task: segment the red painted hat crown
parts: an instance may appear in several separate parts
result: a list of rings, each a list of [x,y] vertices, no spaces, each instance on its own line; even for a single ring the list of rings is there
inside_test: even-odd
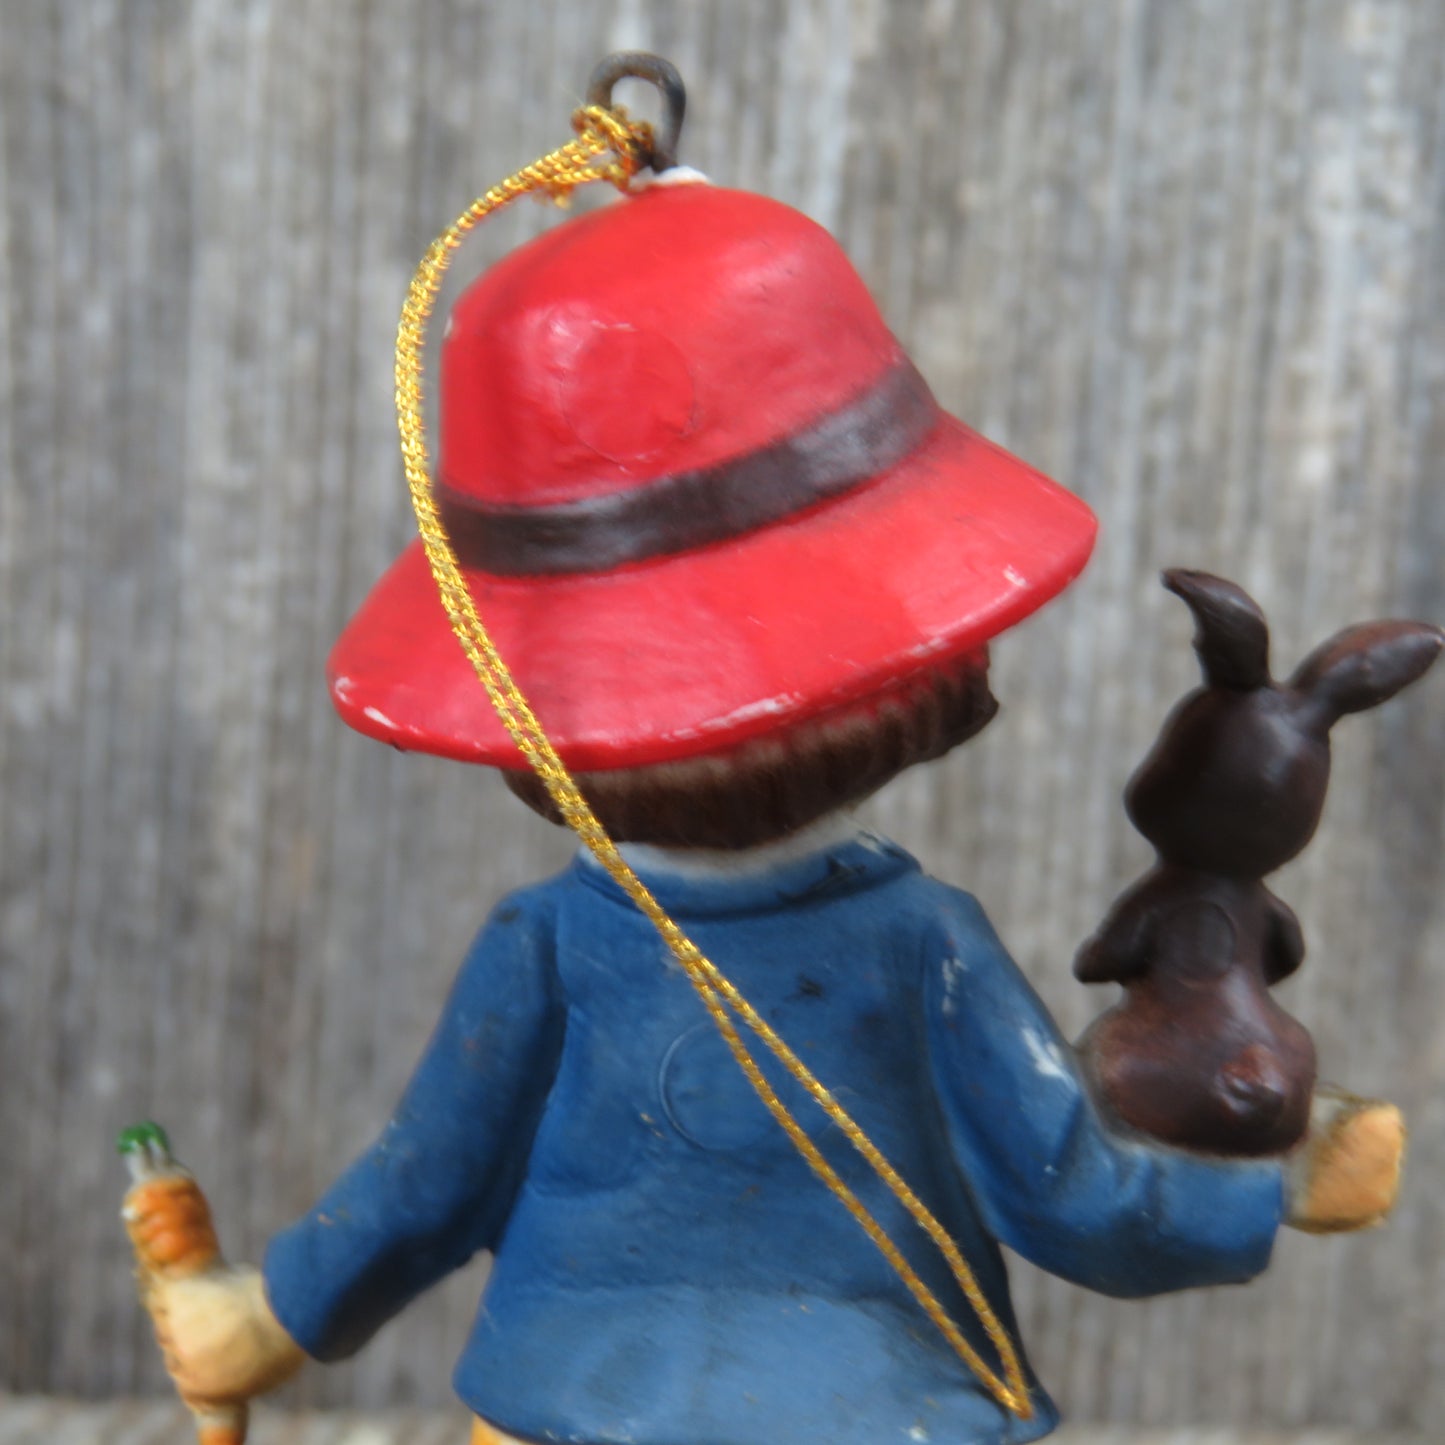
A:
[[[913,673],[973,650],[1054,595],[1084,565],[1095,523],[1080,501],[940,411],[835,241],[797,211],[755,195],[684,182],[654,187],[553,229],[491,268],[456,304],[442,349],[437,499],[484,623],[565,762],[581,770],[627,767],[716,752],[874,694]],[[416,543],[375,587],[332,652],[332,696],[347,723],[395,745],[499,766],[522,764],[452,635]]]
[[[550,233],[497,265],[460,300],[452,315],[442,353],[440,478],[454,490],[495,504],[524,506],[604,496],[648,479],[712,466],[804,429],[859,394],[901,353],[866,290],[832,238],[800,213],[763,197],[696,183],[653,188]]]

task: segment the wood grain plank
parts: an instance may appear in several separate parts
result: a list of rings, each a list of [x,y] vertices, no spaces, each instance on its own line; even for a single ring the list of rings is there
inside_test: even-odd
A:
[[[0,1445],[181,1445],[193,1438],[191,1421],[177,1405],[160,1403],[122,1402],[88,1405],[51,1399],[0,1396]],[[256,1445],[422,1445],[463,1445],[468,1427],[461,1412],[311,1412],[287,1414],[263,1408],[256,1412],[252,1437]],[[1059,1445],[1428,1445],[1425,1434],[1365,1433],[1344,1430],[1246,1431],[1186,1428],[1165,1430],[1067,1425],[1051,1438]]]

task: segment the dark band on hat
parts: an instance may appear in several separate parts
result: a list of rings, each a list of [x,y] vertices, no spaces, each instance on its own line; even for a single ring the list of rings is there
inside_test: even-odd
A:
[[[862,486],[895,466],[924,441],[941,417],[927,383],[907,358],[901,358],[868,390],[804,430],[750,454],[709,467],[669,475],[623,491],[550,505],[519,507],[490,505],[437,481],[432,492],[461,565],[496,575],[528,576],[606,571],[619,565],[682,552],[734,538]]]

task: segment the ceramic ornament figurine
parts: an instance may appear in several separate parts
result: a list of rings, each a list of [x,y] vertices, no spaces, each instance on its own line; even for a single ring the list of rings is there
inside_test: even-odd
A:
[[[500,903],[467,956],[406,1094],[370,1149],[248,1269],[157,1281],[149,1290],[176,1380],[188,1400],[241,1403],[301,1363],[350,1356],[415,1296],[483,1249],[496,1257],[454,1384],[475,1419],[474,1440],[623,1445],[869,1445],[913,1440],[998,1445],[1044,1436],[1058,1417],[1018,1343],[1001,1245],[1087,1288],[1128,1296],[1247,1279],[1265,1267],[1279,1225],[1349,1229],[1377,1219],[1395,1197],[1403,1129],[1392,1105],[1317,1098],[1314,1124],[1291,1157],[1225,1158],[1169,1147],[1115,1123],[975,901],[850,820],[848,807],[914,764],[943,755],[989,722],[988,645],[1066,586],[1086,562],[1096,524],[1081,501],[943,412],[833,239],[785,204],[721,187],[673,164],[683,93],[670,66],[622,55],[600,69],[573,141],[486,193],[428,253],[406,304],[397,349],[403,460],[422,532],[366,599],[331,656],[331,692],[345,721],[388,744],[501,769],[523,803],[574,828],[586,845],[571,868]],[[442,268],[464,232],[513,196],[597,179],[626,191],[608,207],[559,225],[492,268],[456,303],[441,354],[440,453],[433,474],[420,424],[419,355]],[[609,106],[612,82],[625,73],[657,82],[669,108],[658,135]]]
[[[1350,628],[1320,646],[1283,685],[1269,677],[1267,624],[1257,605],[1236,585],[1205,573],[1166,572],[1164,584],[1187,602],[1197,621],[1196,645],[1206,684],[1180,703],[1130,785],[1125,801],[1133,823],[1158,850],[1158,865],[1124,895],[1075,963],[1082,981],[1123,983],[1127,998],[1095,1022],[1082,1045],[1108,1105],[1128,1124],[1175,1144],[1238,1155],[1282,1153],[1305,1136],[1315,1081],[1315,1052],[1307,1030],[1273,1001],[1268,989],[1296,971],[1304,956],[1303,934],[1294,913],[1260,881],[1304,849],[1320,821],[1330,770],[1329,731],[1342,715],[1378,706],[1429,670],[1445,642],[1441,629],[1410,622],[1378,622]]]

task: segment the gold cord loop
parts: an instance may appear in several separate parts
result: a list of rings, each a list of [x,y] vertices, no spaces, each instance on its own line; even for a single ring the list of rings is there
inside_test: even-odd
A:
[[[423,339],[447,265],[464,236],[490,214],[526,193],[542,192],[562,203],[578,185],[605,180],[624,190],[651,154],[652,134],[647,125],[629,121],[622,109],[588,104],[572,117],[577,137],[494,186],[474,202],[429,247],[410,285],[398,327],[395,364],[396,402],[403,464],[419,531],[436,586],[453,629],[506,730],[544,784],[562,816],[595,858],[654,926],[690,980],[737,1063],[769,1111],[810,1167],[850,1212],[957,1354],[1003,1407],[1024,1420],[1034,1413],[1018,1350],[989,1303],[954,1241],[854,1120],[715,965],[684,934],[625,861],[562,762],[483,626],[433,500],[422,412]],[[740,1035],[729,1009],[758,1037],[846,1137],[938,1249],[998,1355],[1002,1377],[977,1352],[869,1210],[826,1159],[771,1087]]]

